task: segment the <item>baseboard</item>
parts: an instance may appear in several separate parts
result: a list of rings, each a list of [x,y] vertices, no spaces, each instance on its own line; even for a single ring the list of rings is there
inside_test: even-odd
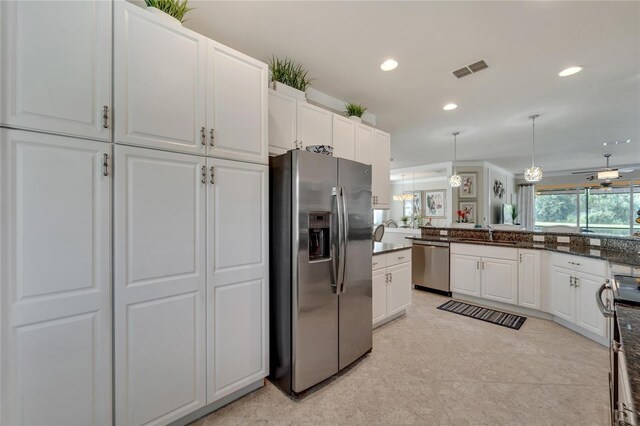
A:
[[[490,300],[478,297],[466,295],[458,293],[453,293],[452,298],[477,304],[483,306],[498,309],[523,315],[553,321],[560,325],[586,337],[604,346],[609,346],[609,342],[607,338],[598,335],[582,328],[564,319],[545,312],[510,304]]]
[[[261,379],[219,400],[205,406],[173,422],[168,425],[173,426],[181,426],[186,425],[198,419],[211,413],[241,397],[264,386],[264,379]]]
[[[372,327],[373,329],[377,328],[394,320],[406,314],[406,309],[404,309],[400,311],[375,323],[374,323]]]

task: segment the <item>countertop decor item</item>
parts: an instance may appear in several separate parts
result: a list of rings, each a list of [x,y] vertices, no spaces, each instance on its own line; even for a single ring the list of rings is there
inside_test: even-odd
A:
[[[271,75],[272,87],[275,90],[285,94],[302,100],[306,100],[305,92],[313,80],[307,77],[308,71],[299,64],[288,58],[283,59],[273,56],[269,61],[269,71]]]
[[[188,8],[188,0],[144,0],[148,11],[157,15],[165,17],[168,22],[174,25],[182,25],[185,21],[185,15],[194,8]],[[170,16],[171,20],[168,19]]]
[[[462,183],[461,176],[457,174],[456,169],[457,144],[457,136],[461,133],[457,131],[452,133],[454,137],[454,145],[453,168],[453,174],[449,178],[449,185],[452,187],[460,187]]]
[[[329,145],[313,145],[305,147],[307,148],[305,149],[310,152],[327,155],[332,156],[333,156],[333,147]]]
[[[345,115],[351,119],[358,122],[362,122],[362,116],[367,109],[368,108],[361,104],[347,103],[345,106]]]
[[[535,166],[535,121],[539,116],[538,114],[534,114],[529,117],[532,121],[532,162],[531,167],[525,169],[524,173],[524,177],[526,181],[531,182],[538,182],[542,179],[543,173],[543,169],[539,166]]]

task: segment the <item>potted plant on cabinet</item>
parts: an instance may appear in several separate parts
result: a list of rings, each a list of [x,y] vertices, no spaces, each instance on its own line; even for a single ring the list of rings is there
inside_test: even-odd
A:
[[[351,119],[360,123],[362,122],[362,116],[367,109],[368,108],[360,104],[349,103],[345,105],[345,115]]]
[[[408,227],[408,222],[410,218],[407,216],[403,216],[400,218],[404,225],[403,226],[404,228]]]
[[[272,89],[301,100],[306,100],[306,96],[305,92],[310,85],[312,79],[307,77],[308,71],[303,68],[301,64],[297,64],[292,60],[286,57],[282,59],[273,56],[269,61],[269,69],[271,76],[271,85]]]
[[[147,10],[163,19],[169,24],[180,27],[185,20],[185,16],[192,8],[188,8],[188,0],[145,0]]]

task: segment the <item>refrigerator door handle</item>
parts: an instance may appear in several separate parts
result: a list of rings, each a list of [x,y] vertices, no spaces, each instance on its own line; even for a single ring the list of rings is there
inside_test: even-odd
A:
[[[342,205],[342,222],[343,226],[342,241],[342,245],[340,251],[340,256],[342,264],[341,277],[341,293],[345,293],[347,289],[346,288],[346,282],[345,278],[346,274],[346,263],[348,255],[348,247],[347,243],[349,226],[347,205],[346,202],[346,198],[344,195],[344,188],[340,187],[340,198]]]
[[[332,248],[337,246],[337,250],[334,250],[333,259],[334,259],[333,264],[334,268],[332,268],[332,286],[336,294],[341,293],[341,278],[343,275],[344,266],[342,253],[344,249],[343,244],[344,232],[342,194],[342,187],[333,187],[333,194],[336,198],[337,234],[337,244],[332,244]]]

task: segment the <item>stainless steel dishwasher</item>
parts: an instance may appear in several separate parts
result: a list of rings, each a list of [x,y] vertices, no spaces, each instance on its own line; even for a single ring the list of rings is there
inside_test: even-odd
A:
[[[416,288],[436,291],[436,292],[450,296],[449,267],[450,262],[449,255],[449,242],[427,241],[414,240],[412,250],[412,282]]]

